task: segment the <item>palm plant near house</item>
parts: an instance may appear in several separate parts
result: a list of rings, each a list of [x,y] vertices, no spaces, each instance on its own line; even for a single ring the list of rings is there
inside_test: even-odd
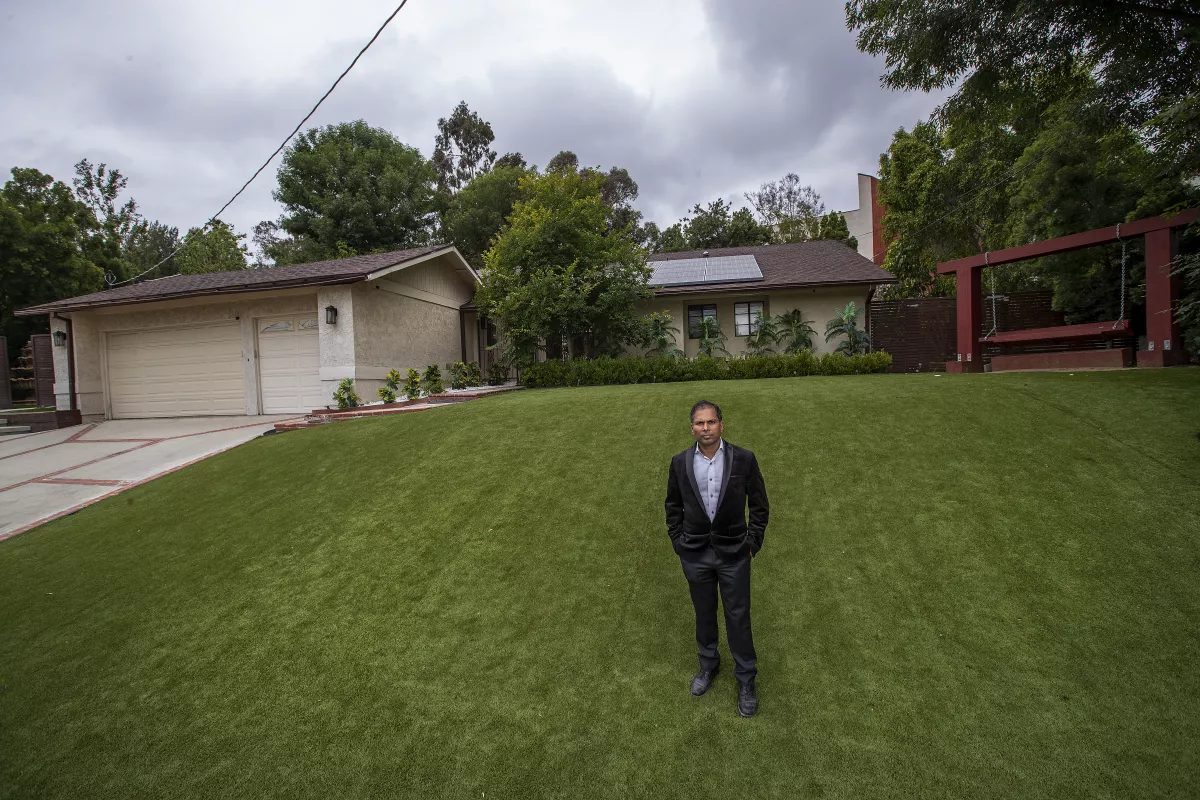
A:
[[[685,354],[676,346],[676,335],[680,334],[680,329],[672,324],[673,319],[669,312],[655,312],[646,317],[646,332],[643,344],[647,347],[645,357],[680,357]]]
[[[773,353],[783,334],[775,320],[764,317],[762,311],[757,311],[751,328],[751,332],[746,338],[746,346],[750,355],[763,355]]]
[[[867,333],[858,328],[857,314],[853,300],[844,309],[834,309],[837,316],[827,322],[825,337],[826,343],[839,336],[845,336],[844,341],[839,342],[835,351],[848,355],[855,355],[868,352],[870,347],[870,341]]]
[[[702,318],[696,327],[699,336],[698,347],[700,355],[709,357],[726,356],[730,355],[724,343],[728,338],[720,327],[717,320],[714,316],[709,315]]]
[[[813,337],[817,334],[810,322],[803,319],[802,312],[797,308],[776,317],[775,322],[779,329],[780,341],[784,343],[784,353],[791,354],[813,349]]]

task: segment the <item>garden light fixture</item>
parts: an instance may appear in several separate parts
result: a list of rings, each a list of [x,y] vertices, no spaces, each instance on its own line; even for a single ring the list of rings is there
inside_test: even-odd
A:
[[[326,307],[325,312],[326,323],[329,325],[336,325],[337,319],[337,308],[331,305]]]
[[[65,347],[67,342],[67,336],[66,331],[58,330],[53,332],[53,339],[55,346]]]

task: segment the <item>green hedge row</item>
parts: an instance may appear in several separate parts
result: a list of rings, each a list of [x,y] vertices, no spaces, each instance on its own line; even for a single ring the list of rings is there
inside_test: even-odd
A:
[[[562,362],[557,360],[539,362],[521,370],[521,383],[530,388],[565,386],[621,384],[788,377],[814,375],[838,375],[886,372],[892,363],[892,356],[884,351],[850,357],[836,352],[818,356],[809,351],[793,354],[775,354],[726,359],[700,357],[693,359],[663,357],[647,358],[636,356]]]

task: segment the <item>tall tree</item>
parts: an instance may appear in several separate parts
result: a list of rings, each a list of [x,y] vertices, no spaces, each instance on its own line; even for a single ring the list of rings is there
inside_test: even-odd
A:
[[[995,96],[997,86],[1005,86],[1022,95],[1037,81],[1055,77],[1070,82],[1079,68],[1093,75],[1104,98],[1134,123],[1153,118],[1194,95],[1200,81],[1200,5],[1194,0],[1135,0],[1103,3],[1081,0],[1041,3],[1013,2],[1009,0],[948,0],[936,3],[919,0],[851,0],[846,4],[847,28],[857,32],[858,47],[865,52],[886,57],[888,68],[883,81],[888,88],[929,90],[955,88],[955,97]]]
[[[292,259],[312,260],[420,246],[431,240],[436,172],[417,149],[400,142],[390,133],[358,121],[305,130],[285,152],[278,176],[278,187],[273,196],[285,206],[278,226],[295,240],[289,247],[279,249],[280,263],[295,263]]]
[[[647,283],[650,272],[643,252],[624,231],[611,231],[608,226],[609,209],[602,195],[604,176],[566,170],[521,178],[522,199],[515,205],[509,223],[484,256],[483,286],[475,298],[490,317],[499,321],[505,345],[516,358],[533,359],[542,340],[552,344],[564,337],[579,340],[590,355],[615,353],[642,340],[646,328],[636,312],[636,303],[652,295]]]
[[[468,184],[477,176],[490,170],[497,157],[497,152],[489,148],[495,137],[491,125],[470,109],[465,101],[460,101],[449,118],[440,118],[432,161],[437,173],[438,189],[451,195]]]
[[[771,230],[757,222],[749,209],[742,208],[734,210],[723,199],[719,198],[706,207],[696,204],[690,215],[664,230],[656,244],[664,252],[747,246],[766,244],[770,242]]]
[[[126,269],[127,277],[142,276],[146,279],[177,274],[179,270],[173,255],[180,243],[179,229],[156,221],[141,220],[133,226],[125,237],[122,249]]]
[[[796,173],[788,173],[781,180],[762,184],[758,191],[746,193],[745,197],[757,214],[761,223],[770,233],[771,241],[775,243],[789,243],[818,240],[838,240],[853,248],[857,248],[857,240],[850,235],[843,215],[837,212],[827,212],[818,192],[809,185],[803,185]]]
[[[204,228],[193,228],[188,231],[178,252],[174,257],[180,274],[192,274],[223,271],[233,271],[247,268],[247,247],[241,242],[246,238],[246,234],[236,234],[227,223],[219,220]]]
[[[455,244],[464,257],[476,268],[482,268],[484,254],[507,223],[508,218],[521,195],[521,180],[529,173],[523,168],[497,166],[489,172],[478,176],[452,198],[444,215],[444,234],[447,240]]]
[[[545,168],[547,173],[573,173],[578,171],[579,167],[579,160],[577,156],[574,152],[567,150],[562,150],[550,159]]]
[[[758,191],[745,193],[745,197],[758,215],[761,223],[771,231],[772,241],[779,243],[805,241],[815,239],[820,227],[820,219],[825,213],[825,205],[813,186],[801,184],[800,179],[795,173],[789,173],[778,181],[763,183]]]
[[[81,245],[90,260],[105,271],[112,280],[124,280],[134,274],[127,268],[124,249],[127,238],[141,220],[136,201],[130,198],[122,202],[120,196],[129,184],[127,179],[118,169],[109,169],[105,163],[94,165],[85,158],[76,163],[73,184],[77,198],[89,209],[97,224],[82,236]]]
[[[91,210],[78,199],[70,187],[35,169],[13,168],[11,178],[0,191],[0,332],[8,338],[9,357],[13,359],[30,334],[47,330],[45,317],[13,317],[14,310],[98,290],[103,287],[103,270],[87,258],[80,243],[82,238],[96,231],[98,224]]]

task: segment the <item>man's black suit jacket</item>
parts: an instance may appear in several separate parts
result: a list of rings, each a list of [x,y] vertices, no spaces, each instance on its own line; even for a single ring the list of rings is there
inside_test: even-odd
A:
[[[741,558],[748,551],[754,555],[762,548],[769,515],[769,506],[763,478],[754,453],[725,441],[725,459],[722,485],[715,517],[710,522],[701,498],[694,471],[694,455],[697,444],[672,457],[665,505],[668,534],[676,553],[685,558],[702,553],[710,543],[723,559],[734,560]],[[749,508],[749,525],[746,516],[747,504]]]

